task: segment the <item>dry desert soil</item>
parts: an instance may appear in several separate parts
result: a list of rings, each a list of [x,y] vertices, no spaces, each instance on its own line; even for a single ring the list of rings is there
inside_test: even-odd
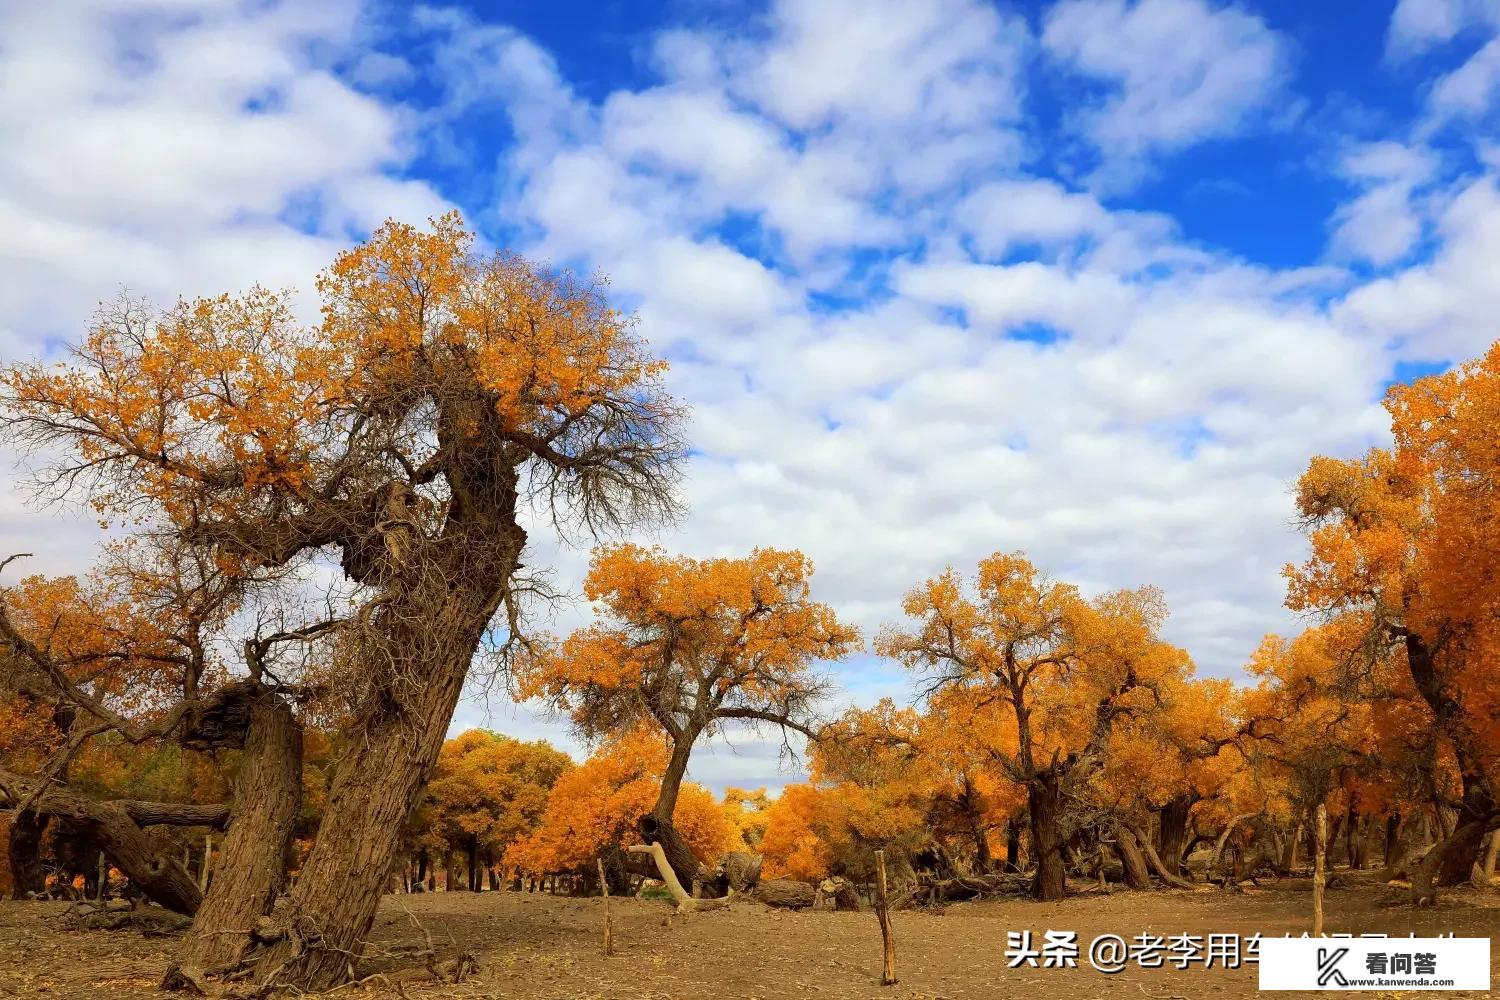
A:
[[[671,917],[667,902],[619,898],[612,901],[616,953],[606,958],[601,947],[603,900],[508,892],[458,893],[386,897],[371,941],[385,953],[422,942],[424,927],[443,958],[467,950],[478,960],[479,970],[459,984],[440,984],[411,960],[374,959],[361,972],[371,978],[338,991],[339,996],[391,998],[520,998],[524,1000],[772,1000],[778,998],[933,1000],[940,998],[1146,998],[1184,1000],[1248,996],[1257,992],[1255,968],[1138,970],[1108,976],[1089,967],[1086,956],[1077,969],[1006,968],[1007,932],[1031,930],[1038,944],[1046,930],[1076,931],[1085,948],[1096,935],[1179,934],[1299,935],[1309,929],[1310,893],[1270,883],[1234,896],[1218,890],[1092,894],[1046,904],[1016,898],[949,905],[944,911],[904,911],[893,914],[899,984],[880,986],[880,938],[873,913],[776,912],[747,901],[722,910]],[[64,903],[3,902],[0,906],[0,997],[160,998],[154,987],[175,946],[172,938],[148,938],[135,931],[71,931],[63,928]],[[1353,886],[1327,894],[1328,932],[1491,936],[1492,964],[1500,959],[1500,891],[1451,891],[1435,910],[1402,906],[1398,889],[1355,877]],[[1500,989],[1500,965],[1492,980]]]

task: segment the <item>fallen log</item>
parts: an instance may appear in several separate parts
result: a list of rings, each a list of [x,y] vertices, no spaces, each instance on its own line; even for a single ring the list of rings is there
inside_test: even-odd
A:
[[[172,911],[192,916],[201,905],[202,895],[196,881],[174,857],[161,851],[156,843],[143,832],[124,802],[98,800],[62,786],[44,789],[37,795],[34,781],[0,769],[0,804],[29,800],[33,812],[65,817],[88,834],[141,892],[154,902]],[[148,815],[191,814],[173,812],[171,804],[157,803],[158,810]]]
[[[964,901],[999,895],[1026,895],[1030,893],[1031,876],[1019,873],[992,875],[963,875],[945,879],[937,879],[925,883],[917,889],[917,898],[925,905],[941,905],[948,902]]]
[[[785,878],[761,881],[749,894],[750,898],[769,906],[778,908],[801,909],[812,906],[816,895],[814,888],[809,884]]]

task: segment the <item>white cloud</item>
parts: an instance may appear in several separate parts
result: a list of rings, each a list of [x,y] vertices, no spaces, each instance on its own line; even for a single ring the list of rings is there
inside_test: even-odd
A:
[[[934,0],[930,2],[827,0],[817,3],[783,0],[774,5],[772,39],[763,49],[747,53],[746,90],[772,115],[796,129],[807,130],[852,119],[870,127],[919,122],[926,128],[968,128],[1014,118],[1019,111],[1020,89],[1016,59],[1027,40],[1024,24],[1004,18],[992,5],[965,0]]]
[[[1456,69],[1435,79],[1428,96],[1428,104],[1435,125],[1454,118],[1477,117],[1496,107],[1496,100],[1500,95],[1500,21],[1500,6],[1489,0],[1400,0],[1392,15],[1387,38],[1387,54],[1395,60],[1408,60],[1441,45],[1452,42],[1466,32],[1482,34],[1490,38],[1489,42],[1472,54]]]
[[[1479,116],[1496,106],[1500,93],[1500,36],[1489,42],[1458,69],[1438,81],[1431,94],[1430,105],[1438,116]]]
[[[1203,0],[1061,0],[1047,14],[1041,43],[1051,56],[1079,74],[1106,83],[1106,97],[1076,113],[1074,123],[1100,151],[1110,175],[1129,178],[1143,169],[1141,159],[1155,152],[1171,152],[1206,140],[1230,135],[1250,125],[1287,82],[1289,55],[1287,43],[1259,18],[1236,7],[1216,7]]]
[[[1398,0],[1389,25],[1387,43],[1389,54],[1399,58],[1408,57],[1455,38],[1460,32],[1470,27],[1483,26],[1500,27],[1500,9],[1490,0]]]
[[[1495,281],[1494,262],[1500,258],[1500,195],[1495,174],[1469,182],[1450,200],[1437,219],[1437,232],[1442,245],[1431,258],[1352,291],[1335,312],[1343,322],[1366,332],[1368,336],[1396,340],[1402,357],[1425,361],[1455,361],[1480,353],[1498,337],[1494,318],[1500,314],[1500,282]]]
[[[1368,261],[1378,266],[1389,265],[1407,256],[1423,235],[1424,213],[1414,201],[1417,190],[1436,176],[1438,164],[1435,156],[1426,150],[1393,141],[1385,141],[1361,145],[1349,151],[1341,160],[1340,173],[1362,191],[1354,200],[1341,206],[1333,215],[1330,248],[1336,258]]]

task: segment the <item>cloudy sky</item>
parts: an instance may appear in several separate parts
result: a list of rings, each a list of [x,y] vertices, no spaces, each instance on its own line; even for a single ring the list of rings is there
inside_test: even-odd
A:
[[[659,542],[695,555],[740,553],[755,545],[799,546],[817,561],[816,591],[869,631],[895,616],[903,589],[945,567],[1014,548],[1089,591],[1155,582],[1175,609],[1169,631],[1208,675],[1233,676],[1264,632],[1289,629],[1278,569],[1302,551],[1291,521],[1290,483],[1313,453],[1354,454],[1382,439],[1384,387],[1476,354],[1500,332],[1500,0],[1068,0],[1029,4],[965,0],[551,0],[432,6],[361,0],[0,0],[0,358],[52,356],[78,335],[95,303],[122,288],[160,300],[262,284],[310,289],[317,268],[388,215],[415,222],[457,205],[488,242],[609,278],[672,368],[671,387],[693,406],[687,521]],[[0,500],[0,551],[36,550],[35,570],[84,569],[99,535],[88,519],[27,509],[8,462]],[[774,748],[741,737],[697,762],[701,781],[780,784]],[[901,671],[864,657],[838,669],[848,701],[907,693]],[[473,699],[458,720],[524,735],[563,732],[530,712]],[[587,553],[537,534],[539,562],[573,583]]]

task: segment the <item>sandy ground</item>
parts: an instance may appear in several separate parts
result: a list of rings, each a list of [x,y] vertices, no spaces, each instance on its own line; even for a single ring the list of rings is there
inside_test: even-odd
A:
[[[602,901],[505,892],[387,897],[373,936],[376,948],[421,942],[420,922],[445,957],[464,949],[476,955],[481,970],[460,985],[440,985],[409,962],[374,961],[366,971],[384,973],[339,996],[629,1000],[820,998],[1063,998],[1141,997],[1168,1000],[1239,997],[1256,993],[1256,969],[1137,969],[1107,976],[1089,967],[1085,955],[1077,969],[1006,968],[1007,932],[1031,930],[1038,946],[1046,930],[1076,931],[1084,947],[1099,934],[1183,934],[1298,935],[1309,928],[1310,894],[1271,886],[1234,896],[1215,890],[1087,895],[1047,905],[1019,899],[951,905],[942,913],[915,911],[894,914],[899,984],[880,987],[880,940],[873,913],[775,912],[753,903],[672,918],[664,901],[613,900],[616,955],[601,954]],[[148,939],[135,932],[73,932],[56,926],[65,903],[0,902],[0,996],[124,998],[161,996],[152,990],[174,947],[172,939]],[[1416,910],[1399,904],[1396,890],[1366,881],[1327,895],[1328,932],[1491,936],[1495,986],[1500,982],[1500,892],[1454,891],[1436,909]]]

